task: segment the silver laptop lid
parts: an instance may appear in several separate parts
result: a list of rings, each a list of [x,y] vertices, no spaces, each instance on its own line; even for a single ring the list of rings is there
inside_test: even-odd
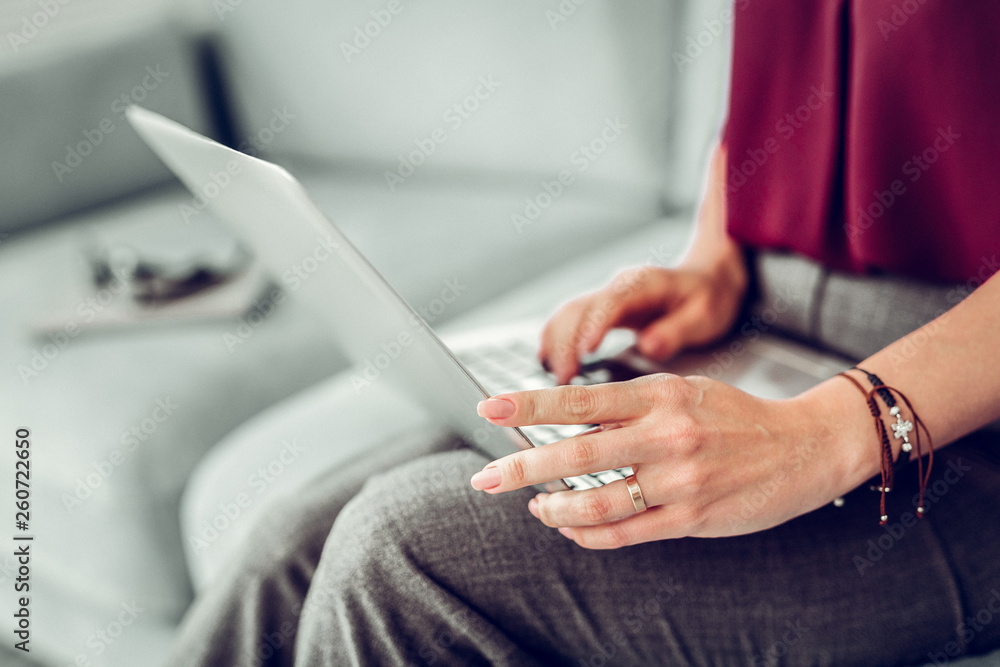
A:
[[[532,444],[518,430],[493,426],[476,415],[476,404],[488,395],[421,318],[309,198],[304,188],[284,168],[230,149],[156,113],[134,106],[127,111],[128,120],[142,138],[192,192],[206,201],[208,210],[240,236],[275,277],[294,275],[296,279],[286,280],[289,296],[305,304],[326,322],[335,341],[357,365],[354,370],[356,390],[363,393],[368,383],[383,382],[427,408],[430,413],[489,455],[498,457]]]

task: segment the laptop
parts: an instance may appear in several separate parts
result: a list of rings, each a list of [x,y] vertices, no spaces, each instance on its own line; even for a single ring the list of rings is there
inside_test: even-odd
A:
[[[455,339],[454,348],[447,345],[311,200],[303,186],[282,167],[228,148],[156,113],[132,105],[126,115],[134,129],[207,210],[232,230],[256,255],[265,268],[278,278],[293,270],[296,277],[285,290],[323,320],[335,342],[355,364],[352,379],[362,391],[366,383],[382,382],[425,408],[431,416],[463,437],[470,445],[495,459],[525,448],[544,445],[586,430],[590,425],[561,425],[512,428],[495,426],[476,415],[477,402],[505,391],[555,385],[536,358],[537,329],[485,332]],[[793,396],[847,367],[847,362],[761,335],[743,345],[741,354],[724,364],[714,351],[682,355],[664,366],[649,363],[627,345],[616,354],[584,363],[578,384],[621,380],[651,372],[667,371],[683,375],[706,374],[766,398]],[[632,470],[623,468],[538,485],[545,491],[591,488],[626,477]]]

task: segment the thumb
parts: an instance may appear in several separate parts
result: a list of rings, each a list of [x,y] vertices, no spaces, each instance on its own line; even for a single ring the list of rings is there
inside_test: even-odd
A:
[[[644,356],[655,361],[665,361],[679,352],[688,345],[699,342],[708,324],[704,310],[687,302],[680,308],[667,314],[644,327],[638,334],[637,345],[639,352]]]

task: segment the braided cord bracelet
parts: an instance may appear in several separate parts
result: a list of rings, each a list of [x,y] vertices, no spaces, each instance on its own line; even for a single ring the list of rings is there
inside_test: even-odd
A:
[[[909,462],[910,454],[915,444],[918,469],[919,497],[917,511],[918,517],[923,517],[926,511],[924,503],[925,491],[930,475],[933,462],[933,443],[930,433],[912,406],[908,398],[897,388],[884,384],[879,377],[862,369],[854,368],[866,375],[873,386],[871,390],[865,390],[859,381],[845,372],[837,374],[849,380],[863,395],[873,418],[873,422],[880,445],[880,466],[881,484],[870,488],[880,492],[880,526],[889,523],[886,508],[886,495],[893,488],[895,469]],[[903,440],[899,459],[894,462],[887,430],[881,414],[876,395],[884,401],[897,421],[892,426],[894,438]],[[921,434],[926,436],[929,457],[925,472],[922,458],[923,454]],[[913,420],[903,420],[896,397],[902,400]],[[833,502],[840,507],[844,503],[841,497]],[[909,432],[914,431],[914,442],[910,443]]]
[[[895,439],[903,439],[901,450],[894,466],[898,469],[910,461],[912,446],[910,442],[908,433],[913,430],[913,421],[903,420],[900,414],[900,410],[892,393],[877,375],[859,367],[852,368],[866,375],[869,382],[889,409],[890,415],[896,418],[896,424],[892,425]]]

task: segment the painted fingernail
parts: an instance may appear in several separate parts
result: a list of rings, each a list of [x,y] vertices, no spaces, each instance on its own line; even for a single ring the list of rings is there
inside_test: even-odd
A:
[[[539,504],[537,498],[532,498],[528,504],[528,509],[531,514],[536,518],[540,518],[538,508]]]
[[[482,401],[478,404],[477,409],[479,416],[491,419],[503,419],[512,416],[516,410],[516,406],[510,401],[505,399],[491,398]]]
[[[478,490],[488,490],[497,487],[501,482],[501,473],[498,467],[488,467],[474,475],[471,479],[471,483],[472,487]]]
[[[573,536],[572,529],[567,527],[562,527],[557,530],[561,534],[565,537],[572,540]]]

